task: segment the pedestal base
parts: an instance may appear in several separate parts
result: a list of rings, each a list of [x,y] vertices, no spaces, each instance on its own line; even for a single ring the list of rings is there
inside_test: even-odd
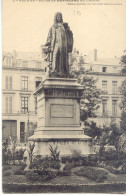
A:
[[[91,138],[85,135],[67,135],[69,136],[63,135],[57,135],[50,137],[52,136],[42,135],[33,135],[33,136],[29,138],[30,143],[31,142],[35,142],[35,147],[34,149],[35,155],[44,155],[42,156],[50,155],[50,149],[49,151],[50,144],[54,149],[57,145],[58,149],[59,152],[60,150],[60,156],[74,155],[75,154],[81,155],[85,155],[93,153],[92,143]]]
[[[54,148],[57,146],[61,156],[66,155],[70,155],[77,154],[82,155],[89,154],[93,153],[92,144],[91,138],[85,135],[83,130],[80,124],[80,101],[81,93],[84,89],[77,81],[76,79],[65,78],[47,78],[37,88],[34,93],[37,97],[37,104],[38,124],[33,136],[31,136],[28,140],[36,143],[35,149],[36,155],[50,155],[50,144]]]

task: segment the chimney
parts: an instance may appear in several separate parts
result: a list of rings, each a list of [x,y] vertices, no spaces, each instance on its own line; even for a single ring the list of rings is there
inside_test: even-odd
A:
[[[94,61],[97,61],[97,49],[94,49]]]

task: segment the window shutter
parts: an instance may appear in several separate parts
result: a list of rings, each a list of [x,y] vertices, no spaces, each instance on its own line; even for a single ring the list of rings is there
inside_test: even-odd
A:
[[[6,77],[6,89],[8,89],[8,77]]]
[[[10,77],[10,88],[8,89],[12,89],[12,77]]]
[[[8,97],[6,97],[6,103],[5,107],[6,109],[6,113],[8,113]]]

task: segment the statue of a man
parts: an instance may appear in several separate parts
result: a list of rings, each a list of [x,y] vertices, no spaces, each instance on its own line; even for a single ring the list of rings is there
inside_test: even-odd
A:
[[[56,13],[54,20],[54,23],[50,30],[48,35],[46,44],[44,44],[50,48],[49,50],[51,55],[50,56],[51,60],[50,60],[52,64],[52,72],[58,73],[60,75],[69,74],[68,56],[68,53],[72,52],[73,44],[73,36],[72,32],[69,27],[68,24],[69,23],[63,23],[62,15],[60,12]]]

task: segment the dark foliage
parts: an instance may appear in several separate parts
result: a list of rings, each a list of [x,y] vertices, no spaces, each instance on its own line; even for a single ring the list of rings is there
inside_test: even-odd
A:
[[[2,144],[2,163],[3,165],[8,164],[11,159],[11,153],[9,147],[9,140],[7,139],[3,139]]]
[[[89,122],[85,122],[85,126],[84,131],[85,135],[87,135],[93,138],[95,138],[99,139],[102,133],[102,129],[98,127],[97,127],[95,122],[91,121],[89,124]]]
[[[44,157],[46,158],[43,157],[42,159],[42,156],[37,157],[36,155],[36,158],[34,158],[31,168],[38,170],[47,169],[47,168],[60,169],[60,161],[58,160],[56,161],[50,157]]]
[[[106,162],[106,169],[108,169],[111,173],[116,174],[126,174],[126,160],[125,162],[117,161],[116,161],[111,163],[110,162]]]
[[[4,172],[12,168],[10,167],[12,166],[7,165],[9,166],[3,166],[2,168],[3,173]]]
[[[25,171],[24,170],[26,166],[26,164],[21,164],[23,165],[19,166],[17,170],[15,170],[14,175],[25,175]]]
[[[74,50],[73,54],[71,54],[70,59],[70,71],[74,78],[78,79],[78,82],[85,87],[81,94],[81,99],[80,103],[81,113],[80,112],[81,121],[85,121],[84,122],[88,119],[94,117],[96,117],[95,112],[99,107],[99,103],[101,102],[100,98],[101,90],[97,89],[96,85],[97,80],[94,80],[94,78],[87,74],[90,71],[86,71],[84,67],[85,62],[84,58],[78,51]]]
[[[26,174],[26,178],[31,181],[35,181],[33,182],[40,180],[40,175],[39,177],[38,173],[35,173],[34,170],[29,170]]]
[[[24,149],[20,148],[22,149],[15,151],[15,160],[23,160]]]
[[[122,68],[121,72],[124,74],[126,74],[126,55],[123,55],[121,58],[121,62],[120,63],[122,64]]]
[[[3,174],[4,177],[9,176],[11,175],[11,171],[4,171]]]
[[[103,182],[106,178],[107,180],[107,175],[108,173],[106,171],[98,169],[91,167],[84,167],[82,168],[78,171],[75,172],[75,174],[79,176],[83,176],[91,180],[98,182]]]
[[[54,161],[59,161],[59,157],[60,153],[58,150],[58,149],[57,145],[53,150],[53,146],[52,148],[51,144],[49,148],[51,156]]]
[[[70,167],[67,169],[79,166],[98,166],[98,162],[99,160],[98,156],[94,154],[95,155],[91,154],[93,155],[83,156],[72,156],[74,157],[70,156],[65,156],[61,158],[62,163],[64,163],[67,165],[64,167]]]
[[[60,161],[58,160],[53,160],[56,158],[48,157],[43,158],[42,156],[36,156],[33,161],[30,168],[31,170],[25,175],[29,178],[30,178],[30,176],[32,181],[32,177],[34,181],[34,176],[35,174],[35,178],[39,180],[49,180],[55,177],[56,177],[57,174],[59,169],[60,169]]]
[[[44,169],[39,171],[35,170],[30,170],[26,173],[26,177],[30,180],[32,181],[36,181],[40,180],[41,181],[49,180],[56,177],[58,172],[58,171],[48,168],[49,169]]]

